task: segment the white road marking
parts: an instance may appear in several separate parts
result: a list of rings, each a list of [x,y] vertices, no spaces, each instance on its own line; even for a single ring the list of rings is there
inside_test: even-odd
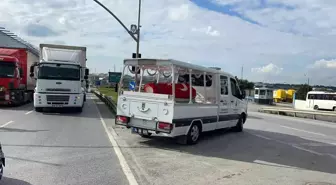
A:
[[[281,124],[281,127],[294,130],[302,132],[304,132],[308,133],[322,136],[327,136],[325,134],[313,132],[308,131],[304,130],[291,127],[283,126]]]
[[[97,105],[95,103],[96,110],[97,108],[98,115],[103,126],[105,130],[116,154],[118,158],[123,171],[130,185],[138,185],[138,184],[125,158],[122,153],[120,148],[113,135],[117,135],[113,129],[111,129],[111,132],[113,133],[110,133],[103,118],[102,117]]]
[[[261,138],[268,140],[272,140],[273,139],[260,135],[256,134],[252,134],[254,135]]]
[[[31,111],[29,111],[24,114],[27,115],[33,112],[33,110]]]
[[[14,122],[15,121],[10,121],[0,126],[0,128],[1,128],[5,127]]]
[[[252,162],[259,164],[268,165],[272,166],[283,167],[292,168],[299,169],[299,168],[292,166],[285,165],[274,163],[269,162],[260,160],[255,160]]]
[[[251,134],[258,137],[265,139],[266,138],[269,140],[271,140],[275,142],[289,146],[290,146],[299,150],[300,150],[311,153],[317,155],[321,156],[325,155],[329,155],[327,154],[323,154],[312,150],[306,149],[302,147],[298,146],[297,145],[286,142],[284,142],[279,140],[268,138],[263,136],[257,135],[259,134],[255,134],[249,133]]]
[[[334,123],[329,122],[325,121],[317,120],[312,120],[303,118],[293,117],[289,117],[278,115],[272,114],[268,114],[256,112],[251,112],[248,114],[252,115],[256,115],[270,118],[274,118],[296,122],[303,124],[307,124],[317,126],[333,128],[336,128],[336,124]]]

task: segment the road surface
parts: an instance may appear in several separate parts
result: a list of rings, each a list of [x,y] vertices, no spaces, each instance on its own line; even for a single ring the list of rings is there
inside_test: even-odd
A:
[[[5,178],[2,184],[10,185],[17,184],[29,185],[60,184],[129,184],[130,176],[134,176],[137,184],[154,184],[160,185],[183,184],[240,185],[300,185],[309,184],[336,183],[336,124],[326,122],[271,115],[249,111],[249,117],[243,133],[235,133],[225,130],[205,134],[197,145],[190,146],[180,145],[168,138],[156,137],[145,139],[130,133],[130,129],[114,126],[114,117],[101,101],[88,99],[87,106],[82,114],[46,114],[29,112],[33,108],[29,105],[15,109],[0,109],[1,125],[6,125],[0,129],[0,140],[4,146],[5,153],[8,159],[8,165],[5,169]],[[113,149],[110,141],[100,120],[100,114],[103,118],[108,132],[118,143]],[[131,171],[125,172],[124,163],[120,165],[120,154],[124,160]],[[121,149],[121,153],[115,154],[116,148]],[[96,110],[96,104],[100,113]]]
[[[109,185],[113,184],[118,185],[128,184],[127,180],[120,166],[120,164],[102,124],[95,104],[89,99],[86,106],[81,114],[75,113],[60,114],[50,113],[46,114],[34,112],[31,104],[20,107],[12,108],[0,108],[0,138],[7,161],[4,174],[4,179],[0,181],[0,185],[72,185],[76,184],[81,185]]]

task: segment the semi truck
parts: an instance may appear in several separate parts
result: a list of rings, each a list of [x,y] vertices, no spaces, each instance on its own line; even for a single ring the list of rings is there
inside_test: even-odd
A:
[[[85,85],[87,82],[89,71],[86,67],[86,47],[46,44],[40,44],[40,59],[38,63],[33,64],[30,68],[30,76],[36,79],[36,86],[34,94],[34,108],[36,112],[42,112],[46,108],[72,108],[79,112],[82,112],[86,98]]]
[[[20,105],[28,102],[33,100],[33,96],[35,85],[35,80],[30,78],[29,77],[29,68],[33,63],[37,62],[39,58],[37,49],[33,51],[33,49],[21,48],[9,48],[1,47],[0,50],[0,104],[5,105]]]

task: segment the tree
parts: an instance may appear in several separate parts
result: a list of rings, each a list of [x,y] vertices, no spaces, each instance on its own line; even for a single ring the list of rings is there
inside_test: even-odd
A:
[[[295,99],[302,100],[306,100],[306,96],[309,91],[312,91],[312,87],[306,84],[302,85],[301,84],[295,94]]]
[[[238,81],[240,89],[254,89],[254,83],[252,82],[247,81],[249,80],[244,80],[238,79]]]

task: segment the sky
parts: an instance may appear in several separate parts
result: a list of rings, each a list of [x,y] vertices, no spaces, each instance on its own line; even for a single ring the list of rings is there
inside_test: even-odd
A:
[[[143,58],[170,58],[205,66],[216,66],[227,72],[240,77],[243,67],[243,78],[253,81],[289,83],[305,83],[309,79],[311,84],[336,85],[336,25],[336,1],[328,0],[142,0],[140,52]],[[124,58],[131,58],[132,53],[136,51],[136,43],[112,16],[92,0],[1,0],[0,27],[4,27],[36,46],[41,43],[69,44],[70,45],[87,46],[88,66],[92,72],[120,71]],[[128,26],[137,22],[138,0],[100,0]]]

